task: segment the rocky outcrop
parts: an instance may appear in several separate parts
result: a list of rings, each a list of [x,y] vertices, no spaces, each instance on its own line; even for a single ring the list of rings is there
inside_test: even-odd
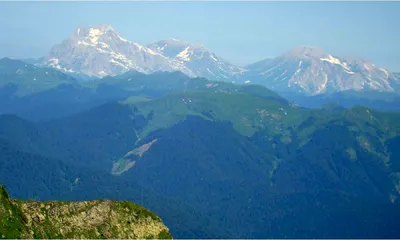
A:
[[[5,189],[0,185],[0,238],[73,238],[88,239],[103,238],[136,239],[170,239],[169,229],[164,225],[159,217],[140,206],[130,202],[123,201],[100,200],[76,202],[68,202],[50,201],[46,202],[30,201],[25,201],[10,199]]]

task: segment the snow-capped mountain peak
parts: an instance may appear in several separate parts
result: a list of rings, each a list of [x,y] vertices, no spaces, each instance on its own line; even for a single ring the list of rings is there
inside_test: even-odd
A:
[[[389,92],[394,91],[393,84],[395,77],[385,69],[377,66],[367,61],[358,59],[339,57],[326,52],[319,48],[306,46],[299,46],[273,59],[269,59],[248,66],[249,71],[242,77],[242,81],[251,79],[252,83],[256,83],[264,85],[279,92],[294,92],[312,95],[350,90],[360,91],[369,90],[385,92]]]
[[[123,38],[109,25],[99,25],[101,26],[93,27],[83,27],[77,28],[75,32],[71,35],[70,39],[75,39],[79,41],[79,44],[86,45],[96,45],[100,44],[102,45],[106,45],[105,42],[109,42],[110,40],[128,42],[127,40]]]
[[[172,58],[173,58],[186,55],[185,52],[187,53],[197,51],[210,51],[200,44],[197,44],[191,43],[181,40],[174,38],[168,38],[158,41],[158,42],[147,45],[147,47],[167,57]]]
[[[298,46],[283,54],[283,56],[288,57],[303,58],[312,59],[316,59],[321,58],[327,56],[327,53],[320,48],[313,46]]]
[[[226,80],[230,78],[234,75],[243,71],[243,69],[238,67],[219,57],[204,46],[200,44],[194,44],[181,40],[169,38],[148,45],[149,48],[157,52],[182,64],[191,70],[195,75],[205,77],[214,80]]]
[[[45,64],[65,71],[81,73],[91,76],[104,77],[102,76],[120,74],[129,70],[134,70],[145,73],[151,73],[157,71],[180,71],[192,77],[196,76],[205,77],[214,80],[223,80],[231,78],[235,74],[244,70],[218,57],[207,48],[200,44],[195,44],[172,38],[165,39],[147,46],[134,42],[125,39],[109,25],[101,25],[90,27],[78,27],[71,35],[71,36],[60,44],[53,47],[46,59]]]
[[[115,30],[109,25],[98,25],[100,26],[88,27],[78,27],[74,33],[73,36],[80,37],[85,37],[90,36],[94,37],[102,35],[107,33],[108,32],[112,32],[117,34]]]
[[[80,27],[75,30],[70,37],[60,44],[53,47],[46,59],[46,65],[54,67],[63,70],[77,72],[92,76],[102,77],[108,75],[117,75],[129,70],[134,70],[145,73],[149,73],[157,71],[181,71],[190,76],[195,76],[192,72],[184,66],[178,62],[170,59],[157,52],[138,43],[129,41],[120,36],[110,25],[102,25],[93,27]]]

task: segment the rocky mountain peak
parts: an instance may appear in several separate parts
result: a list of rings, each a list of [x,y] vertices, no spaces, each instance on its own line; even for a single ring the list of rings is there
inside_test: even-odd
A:
[[[148,45],[149,48],[167,57],[172,58],[179,58],[183,56],[181,55],[191,54],[194,52],[210,52],[210,50],[203,46],[204,45],[194,43],[190,43],[186,41],[173,38],[167,38],[154,43]]]
[[[168,38],[148,45],[149,48],[183,65],[189,69],[197,76],[205,77],[211,80],[227,80],[233,76],[233,75],[242,71],[242,69],[219,57],[204,45],[196,43],[190,43],[185,41],[172,38]]]
[[[104,45],[116,44],[119,42],[123,42],[128,43],[128,41],[120,36],[110,25],[101,25],[93,27],[80,27],[75,30],[71,35],[68,40],[73,43],[79,45],[94,45],[92,46],[98,45],[101,47],[107,47]]]
[[[395,90],[393,84],[395,76],[385,69],[363,60],[352,58],[339,57],[329,53],[317,47],[309,46],[299,46],[287,52],[282,55],[267,61],[263,61],[253,64],[248,67],[249,71],[242,77],[242,82],[247,81],[263,85],[282,93],[294,92],[309,95],[327,94],[336,92],[347,91],[368,91],[391,92]]]

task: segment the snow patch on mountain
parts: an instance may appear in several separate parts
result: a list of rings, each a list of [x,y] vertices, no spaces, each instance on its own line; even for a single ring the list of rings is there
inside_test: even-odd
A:
[[[59,63],[59,59],[55,58],[52,58],[48,60],[48,66],[61,70],[65,72],[71,72],[69,73],[75,72],[71,69],[68,69],[60,66]]]
[[[189,46],[187,47],[177,55],[175,56],[178,58],[182,60],[183,61],[190,61],[190,57],[191,53],[189,51],[190,46],[189,48]],[[165,48],[164,46],[163,49]]]
[[[378,68],[383,72],[384,72],[386,76],[389,76],[389,72],[386,70],[382,68]]]
[[[318,94],[322,92],[323,92],[324,88],[325,89],[328,82],[328,77],[326,73],[322,73],[324,74],[324,82],[319,86],[317,90],[314,94]]]
[[[343,62],[339,60],[340,59],[334,57],[330,55],[328,55],[328,58],[320,58],[321,61],[325,61],[330,63],[338,65],[344,68],[346,73],[350,74],[354,74],[349,67],[346,62]]]

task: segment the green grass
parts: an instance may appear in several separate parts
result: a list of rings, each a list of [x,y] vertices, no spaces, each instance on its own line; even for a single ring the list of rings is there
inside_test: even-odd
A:
[[[158,239],[173,239],[171,233],[170,235],[167,231],[163,230],[163,232],[162,230],[158,236]]]
[[[21,238],[22,236],[22,232],[27,228],[23,225],[27,221],[25,216],[22,213],[17,204],[13,203],[5,189],[0,185],[0,212],[1,216],[0,219],[0,237],[3,238],[10,239]]]

